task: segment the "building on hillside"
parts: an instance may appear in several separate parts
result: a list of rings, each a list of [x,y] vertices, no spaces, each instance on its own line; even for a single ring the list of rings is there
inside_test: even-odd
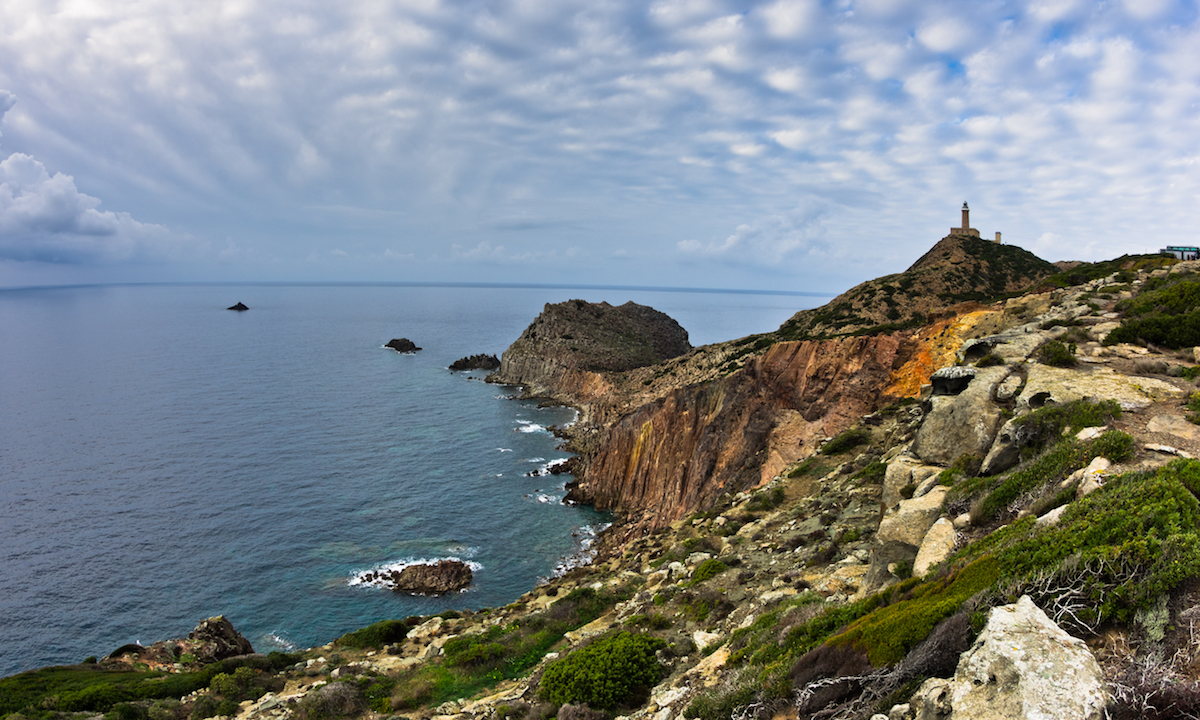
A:
[[[954,227],[950,229],[950,235],[967,236],[978,238],[982,236],[978,230],[970,227],[969,216],[969,208],[967,202],[964,202],[962,208],[962,227]],[[995,235],[995,243],[1001,243],[1001,234],[998,230]]]
[[[1200,260],[1200,247],[1190,246],[1168,246],[1158,252],[1162,254],[1171,255],[1181,260]]]

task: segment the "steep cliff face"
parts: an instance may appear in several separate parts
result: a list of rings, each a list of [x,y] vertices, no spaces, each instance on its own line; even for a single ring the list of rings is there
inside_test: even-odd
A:
[[[629,302],[615,307],[606,303],[591,303],[576,299],[556,304],[547,304],[540,315],[502,355],[500,370],[488,379],[493,382],[523,385],[530,394],[547,396],[575,405],[586,405],[612,391],[606,374],[652,365],[681,355],[692,349],[686,331],[672,318],[652,308]]]
[[[881,392],[893,372],[907,360],[904,332],[832,340],[778,343],[735,373],[710,382],[679,388],[623,417],[604,431],[582,479],[572,490],[571,498],[623,513],[633,526],[658,527],[711,504],[724,492],[736,492],[762,483],[787,463],[810,451],[820,438],[846,428],[855,418],[879,408],[886,398]]]

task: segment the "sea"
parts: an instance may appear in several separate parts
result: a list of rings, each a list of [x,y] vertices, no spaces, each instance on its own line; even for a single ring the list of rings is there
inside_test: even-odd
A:
[[[825,301],[810,295],[585,287],[221,284],[217,285],[122,285],[0,289],[0,676],[107,654],[122,645],[183,637],[203,618],[223,614],[262,652],[317,646],[381,619],[502,605],[589,557],[591,542],[612,518],[589,507],[563,504],[568,475],[548,475],[547,467],[568,457],[551,430],[575,421],[575,410],[520,399],[521,388],[483,383],[485,371],[450,372],[449,363],[472,353],[502,353],[546,304],[571,299],[648,304],[677,319],[697,345],[773,330],[796,311]],[[462,559],[474,568],[474,584],[462,592],[436,598],[398,594],[359,580],[367,571],[444,558]],[[403,355],[382,346],[398,336],[411,339],[423,350]],[[245,313],[225,310],[239,301],[250,307]]]

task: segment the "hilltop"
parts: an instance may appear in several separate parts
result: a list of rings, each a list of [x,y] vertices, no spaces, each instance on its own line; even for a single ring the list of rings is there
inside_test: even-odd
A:
[[[958,303],[970,301],[985,302],[1022,291],[1057,272],[1056,266],[1017,246],[1000,244],[972,236],[954,234],[942,239],[905,271],[861,283],[820,308],[799,312],[781,326],[778,335],[782,340],[824,338],[924,324],[927,319]]]

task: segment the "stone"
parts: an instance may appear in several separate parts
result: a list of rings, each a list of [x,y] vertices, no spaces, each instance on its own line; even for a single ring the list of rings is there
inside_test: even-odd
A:
[[[958,395],[967,388],[977,373],[976,369],[965,366],[952,366],[937,370],[930,376],[934,395]]]
[[[932,568],[942,562],[954,551],[956,543],[956,533],[952,522],[945,518],[939,518],[930,528],[920,546],[913,564],[913,576],[923,576]]]
[[[379,573],[378,580],[395,592],[428,595],[437,595],[460,590],[470,585],[473,579],[473,573],[467,564],[457,560],[442,560],[435,563],[409,565],[398,571],[393,570]]]
[[[228,307],[227,310],[242,312],[242,311],[246,311],[250,308],[245,305],[240,301],[233,306]]]
[[[918,431],[911,452],[927,463],[948,466],[963,454],[984,456],[991,446],[1001,423],[1000,409],[991,400],[994,386],[1009,373],[1005,367],[994,367],[977,371],[972,382],[960,394],[953,396],[934,395],[930,400],[932,407]]]
[[[1016,466],[1020,460],[1019,447],[1016,442],[1016,426],[1013,421],[1009,420],[1000,428],[992,445],[982,462],[980,472],[984,475],[994,475]]]
[[[889,567],[899,563],[915,561],[919,550],[929,530],[941,515],[941,510],[948,488],[938,485],[924,496],[903,501],[881,521],[873,542],[871,560],[855,597],[863,597],[896,581]]]
[[[1086,442],[1094,439],[1098,437],[1108,430],[1108,426],[1101,426],[1099,427],[1087,427],[1082,429],[1076,433],[1076,439],[1082,442]]]
[[[1022,381],[1019,375],[1013,374],[1004,379],[997,387],[995,392],[995,396],[998,401],[1005,402],[1013,398],[1020,389]]]
[[[190,652],[203,664],[232,657],[254,653],[251,643],[235,629],[230,621],[223,616],[214,616],[201,621],[188,635],[188,640],[196,641],[197,645],[191,646]]]
[[[954,527],[959,530],[964,529],[970,526],[971,522],[969,513],[963,513],[954,518],[953,523]]]
[[[1082,369],[1057,368],[1041,364],[1030,365],[1026,384],[1017,401],[1017,414],[1020,415],[1048,404],[1061,404],[1080,399],[1103,400],[1116,400],[1125,411],[1135,411],[1145,408],[1154,402],[1175,399],[1184,392],[1166,381],[1149,377],[1120,375],[1108,367],[1092,366]]]
[[[721,635],[701,630],[696,630],[693,634],[693,641],[698,649],[702,649],[721,641]]]
[[[1143,444],[1143,448],[1150,451],[1177,456],[1190,459],[1192,457],[1189,453],[1173,447],[1161,444],[1151,443]]]
[[[1105,680],[1099,664],[1084,642],[1069,635],[1049,619],[1026,595],[1016,603],[992,609],[986,626],[970,650],[962,655],[953,679],[928,679],[910,700],[911,717],[915,720],[1009,720],[1013,718],[1042,718],[1058,720],[1101,720],[1106,703]]]
[[[1198,346],[1193,348],[1193,358],[1195,363],[1200,363],[1200,346]]]
[[[1148,432],[1169,434],[1184,439],[1192,441],[1200,441],[1200,427],[1177,415],[1160,415],[1151,418],[1147,424]]]
[[[386,343],[385,347],[391,348],[401,353],[409,353],[418,351],[422,349],[410,340],[406,338],[395,338]]]
[[[928,466],[909,456],[901,455],[889,462],[885,474],[881,503],[885,509],[891,509],[903,499],[902,490],[910,484],[915,486],[931,475],[937,474],[942,469],[935,466]]]
[[[1049,511],[1035,520],[1036,525],[1041,526],[1051,526],[1056,525],[1067,508],[1065,504]]]

